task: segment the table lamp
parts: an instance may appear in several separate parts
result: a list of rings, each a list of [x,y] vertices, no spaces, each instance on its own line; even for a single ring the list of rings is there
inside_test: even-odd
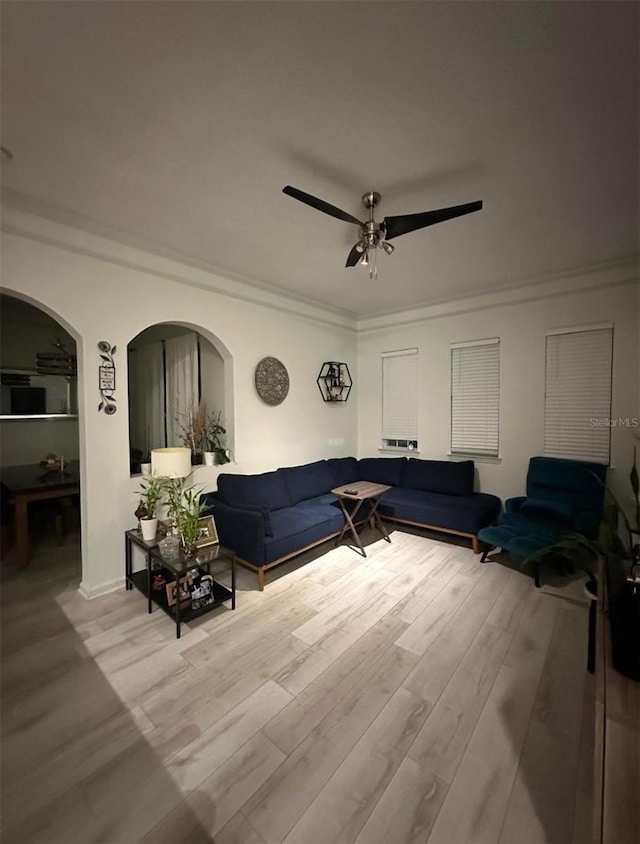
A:
[[[191,452],[189,448],[181,447],[169,447],[167,448],[156,448],[151,451],[151,468],[152,475],[161,476],[172,478],[183,478],[189,475],[191,471]]]

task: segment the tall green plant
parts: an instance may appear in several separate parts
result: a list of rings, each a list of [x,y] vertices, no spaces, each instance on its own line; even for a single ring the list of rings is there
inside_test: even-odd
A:
[[[164,485],[164,500],[167,506],[169,519],[179,532],[183,546],[187,550],[193,547],[198,535],[198,522],[206,506],[199,501],[201,490],[192,486],[188,487],[184,486],[186,479],[176,479],[166,478]]]
[[[200,503],[199,498],[200,493],[195,491],[192,488],[184,491],[182,498],[182,503],[177,515],[177,523],[183,546],[187,550],[191,549],[194,545],[198,537],[199,531],[199,521],[206,506]]]

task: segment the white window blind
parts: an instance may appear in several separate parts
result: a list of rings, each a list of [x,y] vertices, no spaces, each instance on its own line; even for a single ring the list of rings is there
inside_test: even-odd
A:
[[[546,338],[544,449],[545,455],[610,463],[610,433],[613,326],[549,333]]]
[[[467,343],[455,344],[451,348],[451,452],[497,456],[499,437],[499,375],[500,349],[499,338]]]
[[[418,432],[417,409],[418,381],[418,353],[416,348],[402,351],[382,353],[383,394],[382,398],[383,410],[382,436],[384,445],[388,445],[389,440],[398,440],[417,443]]]

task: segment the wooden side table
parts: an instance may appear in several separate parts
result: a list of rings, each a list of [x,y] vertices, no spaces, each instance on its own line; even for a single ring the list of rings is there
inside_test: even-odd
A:
[[[356,528],[354,522],[364,502],[368,502],[371,508],[368,517],[370,524],[376,527],[387,542],[392,542],[382,522],[378,513],[379,498],[390,486],[366,481],[358,481],[351,484],[344,485],[330,490],[337,496],[345,518],[345,523],[340,534],[337,539],[335,545],[339,544],[347,529],[349,528],[356,544],[360,550],[361,556],[366,557],[366,553]],[[351,514],[344,503],[349,500],[358,502]]]

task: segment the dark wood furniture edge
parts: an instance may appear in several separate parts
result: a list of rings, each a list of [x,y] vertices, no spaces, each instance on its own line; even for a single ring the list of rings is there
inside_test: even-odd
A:
[[[594,840],[603,844],[636,844],[640,839],[640,697],[640,684],[626,677],[613,668],[610,623],[608,612],[607,585],[603,561],[599,567],[595,678],[594,808]]]
[[[481,550],[479,541],[477,535],[470,533],[442,527],[390,516],[383,514],[379,514],[382,520],[415,526],[439,532],[460,536],[470,539],[472,543],[472,548],[475,554],[480,554]]]

